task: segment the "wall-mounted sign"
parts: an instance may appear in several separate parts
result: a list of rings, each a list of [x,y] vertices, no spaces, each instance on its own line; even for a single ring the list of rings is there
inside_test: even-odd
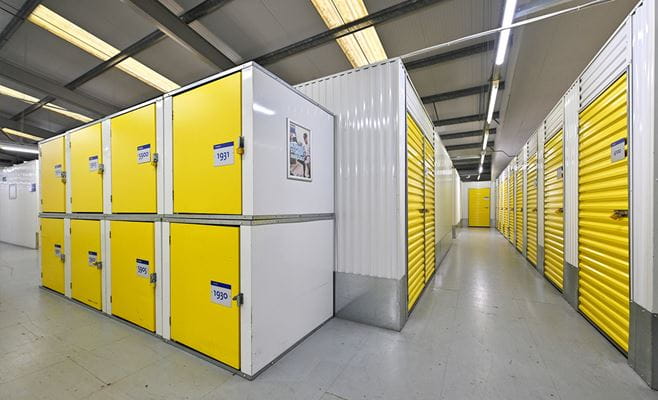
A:
[[[626,158],[626,138],[623,138],[616,141],[611,144],[611,162],[615,162],[620,161]]]
[[[287,152],[288,156],[287,175],[288,179],[308,181],[312,181],[311,154],[311,131],[308,129],[288,119],[287,122]]]
[[[559,166],[556,171],[556,175],[558,179],[563,179],[564,175],[564,171],[563,166]]]

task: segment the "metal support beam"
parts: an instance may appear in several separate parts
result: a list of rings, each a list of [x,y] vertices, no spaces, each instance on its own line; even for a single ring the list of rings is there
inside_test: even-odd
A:
[[[479,160],[475,160],[468,163],[456,163],[453,159],[453,164],[454,168],[458,169],[474,168],[478,168],[480,164]],[[485,169],[489,167],[491,165],[491,161],[490,159],[485,161],[483,165]]]
[[[0,59],[0,74],[14,81],[42,92],[73,104],[102,116],[118,111],[118,107],[114,106],[80,93],[74,92],[46,78],[31,72],[16,65],[6,60]]]
[[[462,89],[448,92],[445,92],[433,95],[425,96],[421,98],[424,104],[428,104],[469,96],[476,95],[480,95],[486,93],[490,90],[490,84],[486,84]],[[500,81],[498,89],[500,90],[504,90],[504,81]]]
[[[289,45],[256,58],[254,61],[262,65],[274,63],[279,60],[324,44],[331,41],[376,25],[380,24],[409,13],[444,0],[408,0],[370,14],[364,17],[323,32]]]
[[[479,54],[489,51],[494,49],[495,41],[488,41],[469,46],[459,49],[446,52],[420,59],[406,62],[405,66],[408,71],[450,61],[457,59]]]
[[[487,118],[485,114],[476,114],[472,115],[460,117],[445,119],[434,121],[434,126],[443,126],[471,122],[483,121]],[[497,110],[493,115],[493,119],[499,119],[499,113]]]
[[[468,149],[477,149],[482,147],[482,143],[480,142],[475,142],[477,143],[460,144],[458,145],[446,146],[446,150],[449,151],[461,150]],[[491,140],[488,142],[488,146],[493,146],[494,142],[495,141]]]
[[[446,140],[450,140],[463,138],[470,137],[482,136],[484,132],[483,132],[482,128],[478,130],[466,131],[462,132],[450,133],[439,134],[442,141]],[[492,136],[496,134],[496,130],[497,129],[493,128],[489,130],[489,136]]]
[[[5,45],[26,19],[41,2],[43,0],[27,0],[20,9],[13,17],[5,27],[0,34],[0,49]]]
[[[51,137],[56,135],[57,133],[31,125],[32,124],[25,123],[8,118],[4,116],[0,115],[0,128],[8,128],[16,130],[21,131],[45,138]]]
[[[198,33],[181,20],[165,6],[157,0],[129,0],[135,7],[143,12],[158,28],[184,47],[198,55],[213,65],[223,70],[231,68],[235,66],[233,62],[216,48],[207,41]]]

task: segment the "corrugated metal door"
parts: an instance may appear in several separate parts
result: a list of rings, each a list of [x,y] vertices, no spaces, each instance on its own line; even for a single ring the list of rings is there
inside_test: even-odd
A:
[[[407,226],[408,253],[407,257],[408,289],[408,309],[411,309],[418,299],[425,283],[425,226],[424,211],[425,207],[424,194],[424,136],[413,119],[407,114]]]
[[[508,189],[509,181],[507,177],[504,180],[502,191],[503,203],[503,208],[502,212],[503,216],[502,221],[502,232],[505,238],[509,238],[509,233],[508,229],[509,225],[508,217],[509,211],[509,202]]]
[[[510,168],[510,175],[508,179],[508,239],[513,242],[514,241],[515,215],[515,198],[514,194],[515,184],[514,186],[515,178],[514,173]]]
[[[62,176],[65,174],[65,140],[63,136],[41,144],[39,149],[40,175],[40,180],[41,212],[65,212],[65,177]]]
[[[537,207],[537,155],[533,154],[528,160],[527,173],[527,253],[527,257],[531,263],[535,266],[537,265],[537,215],[538,211]]]
[[[490,188],[470,188],[468,192],[468,208],[469,226],[476,227],[489,227],[490,222],[489,220]]]
[[[627,89],[627,76],[625,73],[579,114],[579,211],[578,215],[579,285],[579,309],[624,351],[628,351],[629,325],[629,262],[628,173],[627,142],[628,138]]]
[[[70,138],[71,172],[71,206],[73,212],[103,213],[103,197],[102,154],[101,123],[96,124],[86,127],[78,131],[71,133]]]
[[[227,214],[242,214],[242,174],[241,166],[242,158],[237,151],[242,133],[241,126],[241,72],[223,78],[174,96],[173,101],[173,171],[174,213]]]
[[[239,227],[218,226],[172,223],[171,228],[170,268],[171,274],[171,338],[174,340],[237,369],[240,369],[240,307],[233,298],[240,293],[239,278],[240,274],[239,261]]]
[[[156,144],[156,126],[155,105],[152,104],[116,117],[111,119],[112,184],[112,211],[116,213],[157,213],[156,202],[156,164],[152,162],[157,151]]]
[[[151,331],[155,331],[155,284],[150,281],[151,274],[155,272],[155,257],[154,222],[111,221],[110,248],[112,266],[111,270],[112,294],[112,314],[129,321]]]
[[[42,285],[59,293],[64,294],[65,290],[64,267],[64,220],[60,219],[40,218],[40,224],[41,236],[40,234],[41,269]]]
[[[101,298],[102,288],[102,283],[101,264],[102,260],[101,247],[101,228],[100,221],[96,220],[77,220],[73,219],[71,223],[71,290],[72,298],[100,310],[102,306]]]
[[[547,141],[544,147],[544,240],[545,251],[544,273],[547,278],[561,290],[563,286],[564,246],[564,222],[563,199],[563,131],[561,130]]]
[[[523,170],[520,166],[515,174],[516,188],[516,193],[515,200],[516,204],[515,219],[516,224],[515,241],[516,247],[519,251],[523,252],[523,195],[524,197],[523,188]]]
[[[425,283],[430,279],[435,270],[435,166],[434,147],[426,137],[424,137],[424,148],[425,170],[424,191],[425,209],[424,216],[425,220],[424,224],[425,228]]]

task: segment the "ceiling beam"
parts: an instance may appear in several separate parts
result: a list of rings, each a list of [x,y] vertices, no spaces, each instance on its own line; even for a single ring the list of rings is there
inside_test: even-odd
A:
[[[476,167],[476,168],[480,165],[479,159],[477,159],[471,161],[467,163],[456,163],[454,159],[453,161],[453,165],[456,169],[465,168]],[[486,167],[491,165],[491,159],[485,159],[485,161],[483,165]]]
[[[118,107],[109,104],[66,88],[48,79],[20,67],[6,60],[0,59],[0,74],[16,82],[45,93],[56,98],[63,100],[95,113],[99,116],[106,115],[118,111]]]
[[[223,70],[229,69],[235,66],[233,62],[198,33],[190,27],[158,0],[129,0],[131,4],[144,13],[151,22],[155,24],[158,29],[166,34],[182,46],[206,60],[211,64]]]
[[[484,114],[476,114],[472,115],[460,117],[445,119],[434,121],[434,126],[442,126],[451,125],[470,122],[484,121],[487,115]],[[493,115],[493,119],[498,119],[499,115],[499,111],[495,111]]]
[[[441,93],[422,97],[421,99],[424,104],[429,104],[464,97],[475,95],[480,95],[488,92],[491,86],[488,82],[487,84],[446,92]],[[500,90],[504,90],[504,81],[500,81],[498,89]]]
[[[468,149],[475,149],[483,147],[481,142],[476,142],[474,143],[460,144],[456,145],[446,146],[446,150],[448,151],[452,151]],[[494,143],[493,139],[488,142],[488,146],[490,146],[494,144]]]
[[[442,53],[416,60],[406,62],[405,66],[408,71],[438,64],[462,58],[487,52],[494,49],[495,41],[488,41],[462,48]]]
[[[4,116],[0,115],[0,128],[8,128],[36,135],[37,136],[45,138],[51,137],[56,135],[58,133],[34,126],[30,124],[8,118]]]
[[[331,41],[382,23],[407,14],[422,8],[445,0],[407,0],[370,14],[364,17],[312,36],[258,57],[252,60],[262,65],[270,64],[293,55],[327,43]]]
[[[0,49],[5,45],[22,24],[26,19],[41,2],[43,0],[27,0],[10,21],[0,33]]]
[[[470,137],[483,136],[483,129],[478,130],[464,131],[465,132],[447,133],[439,134],[440,140],[450,140],[463,138]],[[496,128],[489,129],[489,135],[492,136],[496,134]]]
[[[483,169],[482,173],[479,172],[479,169],[470,169],[468,170],[458,170],[460,176],[473,175],[477,176],[478,174],[485,175],[490,175],[490,171]]]

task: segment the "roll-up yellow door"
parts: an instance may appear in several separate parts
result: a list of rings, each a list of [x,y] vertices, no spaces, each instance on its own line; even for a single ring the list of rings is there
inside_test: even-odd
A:
[[[627,89],[627,77],[625,73],[579,114],[579,215],[578,221],[579,245],[579,309],[624,351],[628,351],[629,325],[629,223],[628,215],[629,201],[627,142],[628,138]]]
[[[509,202],[508,195],[508,181],[507,177],[503,180],[502,193],[503,202],[502,213],[502,232],[504,237],[508,238],[508,200]]]
[[[544,273],[547,278],[560,289],[563,289],[564,242],[563,186],[563,131],[561,130],[547,141],[544,147],[544,244],[545,250]]]
[[[100,221],[96,220],[80,220],[72,219],[71,224],[71,290],[72,298],[100,310],[102,307],[101,295],[102,291],[102,277],[101,230]]]
[[[468,210],[469,226],[474,227],[489,227],[490,222],[489,220],[490,188],[470,188],[468,192]]]
[[[408,292],[408,309],[410,310],[416,302],[424,286],[425,280],[424,272],[425,260],[425,230],[424,211],[425,207],[424,198],[424,136],[411,116],[407,114],[407,225],[408,252],[407,256]]]
[[[435,166],[434,147],[426,137],[424,137],[424,148],[425,170],[424,190],[425,208],[424,216],[425,236],[425,282],[427,282],[435,271]]]
[[[64,294],[65,290],[64,267],[64,220],[60,219],[40,218],[40,229],[41,233],[40,237],[41,267],[42,285],[59,293]]]
[[[73,212],[103,213],[103,205],[102,147],[101,130],[101,123],[96,124],[86,127],[70,134],[71,171],[70,177],[71,181],[71,206]]]
[[[510,175],[508,179],[508,214],[507,218],[508,222],[508,239],[512,242],[514,242],[515,216],[515,198],[514,194],[515,184],[514,186],[515,180],[514,171],[510,168]]]
[[[59,212],[63,213],[66,211],[65,202],[65,141],[64,137],[60,137],[40,144],[40,180],[41,212]]]
[[[502,182],[499,182],[499,184],[497,187],[497,202],[496,200],[497,208],[497,228],[501,233],[502,231],[502,211],[503,203],[502,192]]]
[[[116,117],[111,119],[112,184],[112,213],[157,213],[156,202],[156,184],[157,177],[154,157],[157,151],[156,144],[156,126],[155,105],[151,104]]]
[[[171,339],[240,370],[240,307],[236,299],[240,292],[239,245],[239,227],[216,226],[172,223],[171,228],[170,270],[171,274]]]
[[[242,172],[241,165],[242,159],[239,151],[241,132],[241,73],[236,73],[177,95],[173,99],[173,167],[174,213],[226,214],[242,214]]]
[[[523,188],[523,170],[519,165],[519,167],[515,174],[516,185],[516,195],[515,199],[516,205],[515,209],[516,227],[515,239],[516,243],[516,247],[519,251],[523,252],[523,195],[524,197]]]
[[[536,266],[537,262],[537,155],[533,154],[528,160],[527,173],[527,257],[532,264]]]
[[[111,279],[111,290],[112,314],[124,319],[151,331],[155,331],[155,283],[151,283],[151,277],[155,270],[155,231],[153,222],[110,221],[110,225]]]

